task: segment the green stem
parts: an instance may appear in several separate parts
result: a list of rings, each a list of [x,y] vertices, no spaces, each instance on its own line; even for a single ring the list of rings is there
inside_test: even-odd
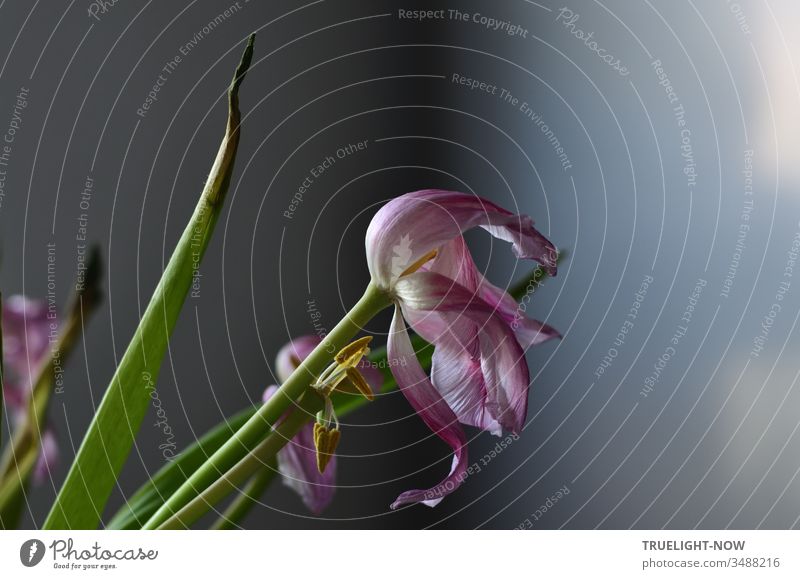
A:
[[[337,352],[351,341],[358,332],[378,313],[391,304],[391,299],[385,292],[370,283],[360,300],[301,364],[275,394],[220,448],[166,501],[144,526],[143,529],[155,529],[180,510],[238,462],[263,440],[285,412],[304,392],[329,363]]]
[[[105,526],[106,529],[123,529],[130,530],[139,529],[163,503],[205,460],[227,440],[255,413],[257,407],[251,406],[226,419],[190,445],[155,473],[140,489],[127,499],[120,509]]]
[[[296,409],[262,442],[222,476],[175,514],[158,526],[158,530],[170,530],[187,528],[205,514],[208,510],[235,490],[269,461],[273,460],[280,449],[299,432],[302,427],[307,424],[317,411],[323,409],[322,399],[313,392],[309,391],[301,399]]]
[[[253,476],[247,486],[232,502],[224,512],[211,527],[212,530],[230,530],[235,529],[252,507],[257,503],[259,499],[275,477],[277,473],[277,460],[268,460],[265,466]]]
[[[277,453],[314,415],[321,407],[318,397],[305,395],[301,400],[297,409],[269,436],[257,447],[179,511],[157,527],[162,530],[187,528],[201,517],[212,507],[227,496],[261,469],[269,475],[265,487],[274,475],[274,471],[264,468],[265,463],[274,460]],[[512,289],[512,295],[521,296],[537,287],[545,275],[543,269],[537,268],[532,274]],[[243,516],[255,502],[246,494],[242,494],[233,506],[237,517]],[[366,401],[362,397],[347,397],[354,400],[349,408],[346,404],[336,405],[344,414]],[[429,346],[422,346],[419,351],[427,366],[433,349]],[[227,512],[218,521],[214,528],[232,528],[232,526],[217,526],[226,523]],[[258,494],[264,491],[261,487]]]
[[[163,467],[149,482],[145,483],[108,524],[105,528],[139,529],[155,512],[160,506],[200,465],[253,415],[258,408],[248,408],[226,419],[195,443],[189,446],[172,461]],[[387,354],[384,346],[373,348],[368,357],[385,376],[381,393],[389,393],[397,387],[386,358]],[[517,301],[534,288],[538,288],[547,275],[542,268],[537,268],[507,290]],[[341,418],[365,405],[367,401],[363,397],[350,395],[342,396],[334,394],[333,399],[337,415]],[[433,347],[414,334],[411,338],[422,368],[430,369]],[[242,501],[236,500],[240,522],[254,503],[240,497]],[[559,262],[566,253],[561,251]]]

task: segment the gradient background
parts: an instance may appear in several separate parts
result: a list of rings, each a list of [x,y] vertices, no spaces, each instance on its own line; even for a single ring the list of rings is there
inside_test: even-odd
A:
[[[166,63],[232,1],[173,2],[119,0],[96,20],[88,16],[89,1],[0,1],[0,132],[5,133],[19,88],[30,90],[0,209],[3,292],[40,296],[46,293],[47,243],[56,243],[58,302],[65,303],[74,276],[80,195],[87,175],[95,179],[88,228],[107,260],[104,306],[87,327],[86,340],[67,368],[65,393],[55,396],[50,412],[62,444],[63,460],[47,483],[31,492],[25,526],[38,527],[198,196],[223,132],[225,91],[248,34],[257,31],[255,60],[241,93],[244,124],[237,166],[222,218],[203,264],[201,296],[187,300],[158,383],[159,396],[180,448],[254,399],[271,383],[274,354],[289,337],[313,331],[305,301],[315,299],[325,327],[332,328],[368,282],[363,246],[364,229],[381,203],[408,190],[433,187],[469,190],[535,218],[542,231],[570,254],[557,277],[537,292],[531,313],[560,329],[566,337],[529,352],[532,374],[529,419],[523,435],[434,510],[419,505],[391,513],[387,507],[400,491],[436,483],[450,465],[446,450],[395,392],[349,417],[340,451],[338,497],[321,518],[312,517],[291,491],[275,483],[245,522],[249,528],[516,528],[788,528],[800,526],[800,458],[797,320],[800,313],[800,279],[793,279],[760,356],[752,355],[753,342],[776,297],[793,239],[800,229],[798,80],[794,60],[800,53],[789,26],[800,14],[794,0],[698,3],[691,0],[626,1],[402,3],[381,1],[245,2],[183,57],[144,119],[136,113]],[[164,460],[158,446],[164,440],[150,413],[106,513],[111,514]],[[468,236],[478,262],[497,285],[510,284],[531,269],[479,232]],[[564,170],[541,128],[501,98],[452,83],[454,72],[505,88],[540,114],[564,148],[572,167]],[[453,8],[519,24],[527,38],[452,19],[421,23],[398,18],[398,9]],[[282,214],[311,167],[344,145],[366,140],[367,149],[338,162],[313,184],[291,221]],[[707,281],[691,323],[649,396],[640,394],[676,330],[698,278]],[[693,188],[687,183],[680,128],[652,64],[660,59],[683,106],[697,177]],[[735,251],[745,201],[745,151],[753,151],[753,212],[729,296],[721,294]],[[598,379],[593,372],[607,354],[645,276],[654,277],[634,326],[609,369]],[[557,19],[562,5],[580,16],[575,23],[629,69],[624,77],[601,61]],[[470,462],[479,462],[498,440],[470,431]],[[565,484],[570,492],[545,513],[536,511]],[[380,337],[389,327],[383,316],[368,327]]]

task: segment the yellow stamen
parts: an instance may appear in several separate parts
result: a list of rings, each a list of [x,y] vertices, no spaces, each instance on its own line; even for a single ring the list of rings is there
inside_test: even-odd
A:
[[[332,458],[337,447],[340,437],[340,432],[337,428],[329,429],[321,424],[315,422],[314,429],[314,439],[316,451],[316,461],[319,472],[323,473],[328,464]]]
[[[349,367],[353,367],[358,364],[362,357],[369,352],[369,345],[372,340],[372,336],[364,336],[346,346],[336,355],[335,360],[340,366]]]
[[[320,445],[320,439],[325,428],[321,423],[315,423],[313,430],[313,437],[315,449],[319,449]]]
[[[374,400],[374,395],[372,389],[363,376],[356,368],[348,368],[346,371],[346,375],[349,381],[361,395],[363,395],[367,400],[372,401]]]
[[[331,376],[324,382],[324,386],[320,387],[319,390],[324,397],[329,397],[344,381],[347,376],[345,372],[341,372],[341,371]]]
[[[405,270],[400,274],[400,278],[415,272],[423,266],[424,264],[433,259],[438,255],[438,250],[435,249],[430,251],[424,255]]]

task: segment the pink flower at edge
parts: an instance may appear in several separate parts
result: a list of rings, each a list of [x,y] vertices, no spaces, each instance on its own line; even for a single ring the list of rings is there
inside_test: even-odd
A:
[[[431,489],[406,491],[392,504],[392,508],[419,501],[432,507],[461,484],[467,458],[466,441],[461,422],[498,434],[504,429],[520,431],[526,416],[530,375],[523,351],[528,347],[559,336],[553,328],[522,316],[516,302],[504,291],[485,280],[476,267],[462,238],[463,231],[480,226],[497,238],[510,242],[517,257],[538,261],[551,275],[556,273],[556,248],[534,228],[530,217],[516,215],[478,196],[439,190],[421,190],[398,197],[381,208],[371,222],[366,235],[367,260],[373,283],[394,297],[396,306],[387,346],[389,358],[406,362],[390,366],[399,387],[423,421],[454,450],[453,466],[447,478]],[[403,317],[414,330],[435,346],[431,379],[426,376],[413,352]]]
[[[35,486],[41,485],[49,478],[49,474],[57,467],[60,461],[60,456],[57,438],[53,427],[47,427],[44,431],[40,442],[41,448],[32,475],[32,480]]]
[[[2,319],[3,341],[3,356],[6,373],[4,379],[6,400],[13,409],[21,409],[26,405],[29,393],[37,371],[48,350],[50,322],[47,317],[47,306],[43,300],[33,300],[20,295],[14,295],[3,301]]]
[[[323,474],[318,471],[313,435],[314,421],[302,426],[300,431],[277,454],[278,469],[282,476],[284,484],[296,492],[312,513],[319,515],[332,501],[335,490],[337,460],[335,454],[330,460]],[[300,336],[282,347],[276,358],[276,373],[280,382],[285,382],[294,370],[314,349],[322,341],[318,336]],[[383,375],[366,361],[362,361],[358,369],[376,393],[380,390]],[[267,388],[264,393],[264,401],[268,400],[279,388],[274,385]]]
[[[48,351],[51,320],[48,316],[47,305],[44,300],[34,300],[21,295],[14,295],[3,301],[2,319],[4,368],[6,372],[3,378],[3,394],[12,423],[18,423],[26,411],[27,405],[36,375]],[[56,434],[51,427],[46,427],[41,438],[41,448],[33,473],[33,483],[37,485],[45,481],[49,473],[58,464],[59,452]]]

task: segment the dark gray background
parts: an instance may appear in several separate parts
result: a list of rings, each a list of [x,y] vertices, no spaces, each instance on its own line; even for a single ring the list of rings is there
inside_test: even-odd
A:
[[[88,16],[89,1],[0,1],[0,128],[4,133],[20,87],[30,91],[0,212],[3,292],[42,296],[46,290],[46,244],[57,244],[57,299],[64,304],[76,267],[76,219],[85,176],[95,179],[88,228],[106,258],[105,301],[68,369],[65,393],[55,397],[50,413],[62,444],[63,462],[49,482],[31,493],[25,526],[40,526],[83,433],[198,196],[223,131],[225,90],[249,32],[258,32],[255,59],[240,98],[246,118],[232,187],[202,270],[201,296],[187,301],[157,386],[180,448],[259,395],[272,380],[273,355],[289,336],[312,332],[305,300],[315,299],[325,327],[332,327],[367,283],[363,232],[380,203],[408,190],[435,187],[470,190],[534,217],[543,231],[570,254],[559,275],[537,293],[532,313],[563,331],[565,339],[530,352],[532,375],[529,420],[522,436],[434,510],[419,505],[391,513],[387,507],[400,491],[438,481],[449,466],[445,449],[413,414],[401,395],[391,395],[349,417],[342,441],[338,497],[321,518],[312,518],[292,492],[275,483],[245,523],[249,527],[420,527],[555,528],[797,528],[800,511],[797,332],[800,281],[794,279],[760,357],[751,356],[753,341],[773,303],[799,219],[797,44],[789,36],[798,11],[791,0],[726,2],[574,0],[566,6],[581,16],[575,23],[628,67],[627,77],[612,70],[556,19],[562,4],[508,0],[490,3],[248,2],[196,44],[171,75],[145,119],[136,113],[166,63],[231,1],[179,3],[120,0],[96,20]],[[160,433],[148,417],[109,512],[163,464]],[[528,30],[527,39],[452,20],[418,23],[398,18],[398,8],[458,8],[518,24]],[[572,167],[564,171],[544,133],[511,104],[451,82],[453,72],[505,87],[541,115],[568,155]],[[480,234],[469,236],[479,262],[500,286],[522,277],[531,265],[516,262],[507,247]],[[688,330],[649,397],[639,394],[677,327],[698,278],[708,282]],[[367,150],[340,161],[316,182],[290,222],[281,215],[309,169],[342,146],[367,139]],[[683,106],[698,177],[691,192],[684,171],[680,129],[651,63],[660,59]],[[720,295],[736,246],[743,205],[745,150],[754,151],[753,215],[729,297]],[[646,275],[654,278],[633,329],[606,374],[594,377]],[[497,440],[472,432],[469,461],[479,461]],[[544,513],[536,511],[565,484],[571,492]],[[388,327],[383,316],[369,326],[379,337]]]

